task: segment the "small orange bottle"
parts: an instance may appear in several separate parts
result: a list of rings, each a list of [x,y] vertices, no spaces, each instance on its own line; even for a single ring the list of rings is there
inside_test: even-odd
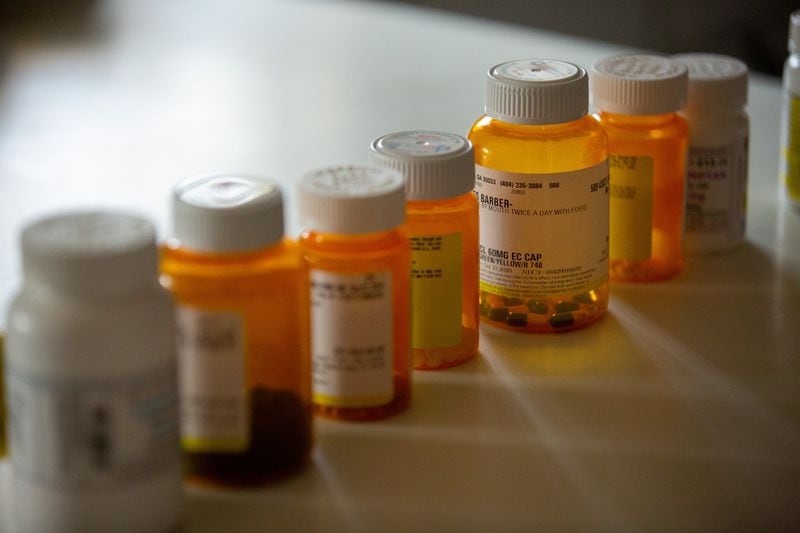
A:
[[[406,179],[406,227],[411,245],[411,268],[412,318],[411,337],[413,368],[427,370],[451,367],[469,360],[478,352],[478,203],[472,191],[474,184],[474,158],[471,142],[457,135],[434,131],[407,131],[390,134],[374,140],[371,145],[370,162],[399,171]]]
[[[176,186],[173,197],[174,237],[162,248],[162,283],[173,292],[177,305],[182,441],[189,480],[229,486],[249,486],[261,484],[294,472],[307,463],[312,443],[310,391],[309,319],[307,275],[299,245],[283,238],[282,194],[275,183],[258,177],[221,175],[186,179]]]
[[[687,104],[688,76],[686,67],[666,57],[647,55],[622,55],[604,59],[594,64],[592,73],[593,103],[600,112],[595,116],[608,134],[611,195],[610,244],[610,274],[611,280],[641,282],[667,279],[680,273],[684,263],[682,247],[685,198],[688,125],[676,112]]]
[[[502,329],[530,333],[562,332],[584,327],[598,321],[606,313],[608,302],[608,224],[609,220],[607,142],[603,129],[588,114],[588,75],[582,67],[568,62],[543,59],[509,61],[493,67],[488,71],[486,113],[476,121],[469,134],[475,153],[475,192],[480,204],[480,311],[483,322]]]
[[[400,174],[390,169],[365,165],[352,165],[326,168],[305,174],[298,184],[299,210],[305,229],[300,238],[309,272],[311,301],[312,398],[316,414],[336,419],[365,421],[387,417],[406,409],[410,402],[410,347],[409,338],[410,256],[409,241],[401,227],[405,218],[404,180]]]

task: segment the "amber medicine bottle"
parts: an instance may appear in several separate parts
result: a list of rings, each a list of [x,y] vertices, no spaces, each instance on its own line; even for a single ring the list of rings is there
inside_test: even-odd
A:
[[[401,227],[405,218],[404,180],[400,174],[388,168],[365,165],[351,165],[325,168],[308,173],[298,183],[299,210],[305,230],[299,238],[309,270],[311,302],[312,389],[315,412],[329,418],[364,421],[387,417],[405,409],[410,403],[410,348],[409,329],[410,257],[409,241]]]
[[[173,194],[173,236],[162,249],[162,281],[172,292],[177,303],[182,439],[187,475],[191,481],[230,486],[260,485],[298,470],[307,462],[311,446],[310,367],[308,341],[307,275],[298,245],[283,238],[283,208],[281,191],[273,181],[255,176],[216,175],[189,178],[178,183]]]
[[[5,373],[9,418],[10,499],[3,506],[19,532],[163,532],[178,529],[182,502],[175,348],[175,327],[172,299],[158,283],[158,256],[153,225],[137,216],[109,211],[82,211],[56,215],[36,221],[22,231],[23,286],[11,305],[7,321]]]
[[[800,10],[793,12],[790,17],[788,47],[789,55],[784,65],[783,76],[783,104],[781,142],[780,172],[783,185],[783,193],[789,205],[793,208],[795,212],[800,213],[800,47]]]
[[[592,67],[593,104],[599,111],[597,117],[608,135],[611,193],[610,249],[610,276],[612,280],[644,282],[667,279],[680,273],[683,267],[683,236],[688,128],[686,121],[676,113],[685,106],[687,94],[687,68],[665,57],[649,55],[621,55],[600,60]]]
[[[483,322],[505,329],[526,332],[557,332],[583,327],[600,319],[606,311],[608,302],[608,229],[609,213],[607,147],[606,135],[594,120],[588,116],[588,88],[586,71],[578,65],[556,60],[519,60],[493,66],[488,72],[486,114],[477,120],[469,134],[475,153],[475,193],[480,205],[480,311]]]
[[[745,108],[747,101],[748,71],[745,63],[730,57],[711,54],[681,54],[671,58],[687,67],[689,79],[687,106],[678,113],[689,124],[689,149],[688,154],[684,250],[691,254],[721,252],[737,248],[744,240],[746,220],[749,120]]]
[[[406,228],[411,246],[411,340],[413,369],[438,369],[458,365],[470,359],[478,352],[478,203],[472,191],[474,184],[474,157],[471,143],[461,136],[437,131],[405,131],[380,137],[371,143],[370,162],[397,170],[405,177],[406,199]]]

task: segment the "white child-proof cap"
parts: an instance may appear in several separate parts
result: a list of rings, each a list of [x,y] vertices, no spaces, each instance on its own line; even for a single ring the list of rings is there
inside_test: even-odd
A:
[[[221,174],[186,178],[177,184],[173,193],[173,223],[174,237],[180,241],[180,246],[191,250],[222,253],[242,252],[260,249],[276,244],[282,239],[284,230],[282,196],[278,185],[268,178],[237,174],[229,175]]]
[[[580,66],[563,61],[544,59],[513,60],[497,65],[488,70],[487,86],[486,115],[502,121],[520,124],[555,124],[578,120],[588,113],[588,84],[586,71]]]
[[[797,55],[800,50],[800,9],[792,13],[790,17],[789,28],[788,50],[791,54],[787,60],[784,70],[784,78],[783,82],[785,90],[788,90],[792,96],[797,97],[800,93],[800,62]]]
[[[157,283],[158,258],[154,228],[148,221],[136,215],[105,211],[85,211],[59,214],[42,219],[31,224],[24,229],[21,236],[22,263],[25,281],[31,283],[42,283],[75,294],[90,294],[112,292],[122,292],[145,285]]]
[[[436,131],[405,131],[386,135],[374,140],[370,146],[369,162],[373,164],[394,169],[401,173],[405,178],[406,196],[408,200],[435,200],[455,197],[472,191],[474,184],[474,156],[471,142],[461,136],[449,133]]]
[[[800,10],[795,10],[790,16],[789,27],[788,50],[791,54],[800,51]]]
[[[701,110],[728,108],[740,108],[745,106],[747,102],[748,78],[748,69],[745,63],[737,59],[723,55],[711,54],[690,53],[676,55],[671,58],[687,67],[689,80],[687,108]]]
[[[633,115],[651,115],[675,112],[685,106],[687,98],[688,74],[685,66],[667,57],[641,54],[626,54],[603,59],[593,64],[591,77],[593,102],[595,107],[605,112]]]
[[[403,176],[393,169],[370,165],[358,164],[327,167],[310,172],[302,176],[298,184],[299,211],[305,229],[326,233],[345,234],[362,234],[389,230],[397,227],[405,221],[405,197]]]

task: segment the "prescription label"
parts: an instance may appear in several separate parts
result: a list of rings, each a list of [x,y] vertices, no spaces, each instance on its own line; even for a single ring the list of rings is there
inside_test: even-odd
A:
[[[608,278],[608,235],[609,225],[608,164],[604,162],[584,169],[560,173],[536,174],[504,172],[476,165],[475,193],[480,205],[480,289],[503,296],[530,298],[545,298],[561,294],[571,294],[588,291],[606,282]]]
[[[786,160],[786,173],[784,177],[787,194],[790,199],[796,202],[800,202],[800,98],[790,96],[788,104],[789,110],[788,118],[786,144],[784,148],[784,152]]]
[[[310,273],[311,313],[312,385],[314,404],[335,407],[374,407],[390,403],[394,395],[393,374],[393,326],[392,279],[390,271],[359,274],[345,274],[312,269]]]
[[[39,486],[65,492],[99,492],[121,488],[163,474],[179,464],[178,422],[175,367],[170,366],[140,375],[113,380],[94,381],[58,380],[27,375],[8,368],[7,385],[11,458],[15,475]]]
[[[612,154],[609,158],[611,197],[610,238],[610,256],[612,260],[640,261],[649,260],[652,254],[653,178],[654,167],[652,158],[645,156],[633,156]]]
[[[746,219],[747,155],[747,138],[744,137],[726,146],[712,147],[690,147],[688,158],[685,237],[684,244],[687,250],[699,250],[719,248],[739,243],[744,236]]]
[[[462,338],[462,233],[452,233],[441,235],[419,235],[410,237],[411,250],[412,330],[412,349],[434,349],[458,345]]]
[[[179,306],[176,313],[178,332],[177,344],[180,375],[180,415],[183,449],[193,452],[240,452],[245,450],[249,443],[249,409],[245,387],[245,334],[242,316],[234,311],[200,309],[188,306]]]

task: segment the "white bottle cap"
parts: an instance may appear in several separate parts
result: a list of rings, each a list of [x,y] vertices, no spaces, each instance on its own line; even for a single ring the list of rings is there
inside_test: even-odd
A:
[[[324,168],[305,174],[298,183],[299,211],[305,228],[325,233],[346,234],[362,234],[389,230],[402,224],[405,219],[405,206],[404,179],[397,171],[387,168],[368,165],[345,165]]]
[[[800,10],[796,10],[790,16],[789,31],[788,46],[788,50],[791,54],[800,51]]]
[[[274,181],[261,177],[236,174],[192,177],[179,181],[173,193],[173,217],[174,235],[180,242],[180,246],[196,251],[226,253],[251,251],[266,248],[279,242],[283,236],[283,205],[281,191]]]
[[[369,157],[370,163],[398,170],[405,178],[405,191],[408,200],[435,200],[455,197],[472,191],[475,182],[473,149],[470,141],[458,135],[435,131],[406,131],[386,135],[372,141]]]
[[[628,54],[606,58],[594,63],[592,70],[592,93],[594,106],[600,110],[612,113],[635,115],[651,115],[671,113],[684,107],[687,99],[688,74],[686,67],[666,57],[653,55]]]
[[[580,66],[566,62],[554,60],[517,60],[499,64],[488,70],[487,87],[486,115],[505,122],[520,124],[555,124],[578,120],[588,113],[588,84],[586,71]]]
[[[73,294],[117,293],[157,283],[158,259],[154,228],[149,222],[138,216],[114,212],[86,211],[59,214],[42,219],[27,226],[21,234],[22,261],[24,276],[27,282],[45,284]]]
[[[690,53],[672,56],[672,59],[687,67],[689,77],[687,109],[703,110],[727,108],[740,108],[745,106],[747,102],[748,78],[748,68],[742,61],[728,56],[709,54]]]
[[[790,18],[789,31],[788,47],[790,54],[785,63],[783,74],[783,83],[784,89],[791,96],[796,98],[800,93],[800,60],[797,55],[800,50],[800,9],[791,14]]]

